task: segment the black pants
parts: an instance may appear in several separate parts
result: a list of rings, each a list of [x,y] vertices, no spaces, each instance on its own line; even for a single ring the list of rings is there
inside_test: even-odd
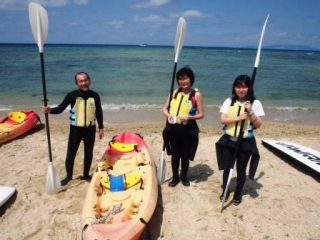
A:
[[[189,154],[191,146],[191,145],[194,141],[182,136],[175,136],[174,141],[172,141],[172,158],[171,162],[173,177],[176,180],[181,179],[183,180],[187,178],[188,171],[189,167],[189,158],[190,154]],[[179,171],[180,161],[181,163],[181,174],[179,179]]]
[[[246,180],[246,169],[251,153],[243,152],[240,151],[237,160],[236,164],[237,178],[237,184],[235,192],[235,196],[240,196],[242,195],[242,191]],[[235,149],[234,149],[227,147],[223,148],[223,155],[226,159],[230,159],[235,158]],[[230,170],[231,169],[225,169],[223,172],[223,190],[225,189],[227,182]]]
[[[73,172],[74,160],[81,141],[83,140],[84,146],[84,159],[83,176],[88,176],[89,174],[90,169],[93,157],[93,151],[95,140],[95,136],[96,128],[95,126],[85,127],[80,127],[70,126],[68,145],[66,160],[65,165],[67,176],[67,177],[72,178]]]

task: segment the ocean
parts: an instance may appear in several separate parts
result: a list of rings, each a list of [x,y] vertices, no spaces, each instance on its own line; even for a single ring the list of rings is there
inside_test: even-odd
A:
[[[89,73],[92,79],[91,88],[100,94],[104,111],[136,110],[154,110],[161,109],[162,105],[169,93],[173,69],[174,51],[172,46],[148,46],[104,45],[79,45],[47,44],[44,49],[45,68],[47,89],[49,105],[58,105],[68,91],[75,89],[74,76],[76,72],[85,71]],[[306,115],[312,117],[314,123],[319,123],[320,109],[320,52],[314,51],[299,51],[262,49],[260,63],[255,82],[255,95],[263,104],[266,111],[283,114],[288,117],[295,115],[299,116]],[[203,96],[206,109],[217,111],[225,98],[231,96],[231,85],[238,74],[252,74],[256,53],[256,49],[215,48],[211,47],[184,47],[180,53],[178,61],[178,69],[188,64],[195,71],[195,86],[200,90]],[[0,113],[16,110],[26,110],[36,108],[42,105],[42,89],[39,53],[36,44],[0,44],[0,84],[1,88],[0,103]]]

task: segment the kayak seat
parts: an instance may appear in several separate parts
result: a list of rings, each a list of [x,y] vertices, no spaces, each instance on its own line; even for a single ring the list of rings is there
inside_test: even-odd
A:
[[[14,124],[19,124],[25,121],[27,117],[27,115],[23,112],[11,112],[10,114],[9,112],[8,119]]]
[[[115,150],[120,153],[128,153],[134,151],[138,151],[137,146],[137,144],[122,143],[117,141],[114,141],[114,140],[110,142],[109,145],[111,149]]]
[[[110,175],[101,177],[100,181],[101,185],[107,189],[109,189],[111,192],[124,191],[136,185],[141,182],[141,176],[139,172],[133,172],[129,174],[116,175],[108,174]]]

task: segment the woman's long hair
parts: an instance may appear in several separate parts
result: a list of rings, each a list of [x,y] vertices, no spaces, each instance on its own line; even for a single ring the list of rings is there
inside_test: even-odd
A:
[[[244,85],[248,87],[248,92],[246,98],[246,100],[248,100],[252,103],[255,99],[253,92],[251,81],[250,77],[247,75],[239,75],[234,81],[232,87],[232,101],[231,105],[233,105],[238,98],[238,97],[235,92],[235,87],[237,86]]]
[[[182,68],[176,73],[176,80],[179,86],[179,79],[180,77],[185,75],[189,77],[190,79],[190,86],[193,86],[195,79],[194,74],[192,70],[189,66],[186,66]]]

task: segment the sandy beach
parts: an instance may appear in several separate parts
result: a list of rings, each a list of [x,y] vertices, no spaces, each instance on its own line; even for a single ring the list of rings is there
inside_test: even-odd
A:
[[[214,144],[222,134],[219,124],[210,125],[200,121],[201,132],[199,146],[195,160],[191,162],[189,176],[192,185],[185,188],[182,184],[170,189],[165,182],[159,190],[158,204],[150,223],[152,239],[174,240],[191,239],[197,240],[212,239],[302,239],[316,240],[320,238],[320,209],[318,204],[320,197],[320,189],[319,178],[279,157],[260,144],[262,139],[279,139],[299,143],[320,151],[320,126],[267,121],[263,125],[256,133],[261,158],[255,181],[247,179],[242,203],[237,206],[227,202],[225,210],[221,213],[220,208],[221,181],[222,175],[217,166]],[[47,142],[44,126],[40,125],[28,135],[0,146],[0,162],[1,166],[0,185],[14,186],[18,190],[13,200],[1,210],[0,227],[1,239],[81,239],[81,213],[88,183],[77,179],[82,173],[83,150],[81,146],[75,161],[73,180],[56,195],[48,195],[45,191],[45,185],[48,162]],[[162,131],[164,123],[154,120],[143,121],[127,120],[128,113],[123,112],[123,121],[113,120],[111,115],[105,114],[106,124],[104,140],[96,139],[93,162],[91,172],[93,172],[110,139],[116,134],[126,130],[140,133],[152,150],[151,155],[156,163],[159,159],[162,148]],[[64,163],[69,128],[67,118],[50,116],[50,123],[53,161],[61,179],[65,176]],[[170,159],[167,155],[167,181],[171,178]],[[231,191],[235,185],[235,173],[231,183]]]

